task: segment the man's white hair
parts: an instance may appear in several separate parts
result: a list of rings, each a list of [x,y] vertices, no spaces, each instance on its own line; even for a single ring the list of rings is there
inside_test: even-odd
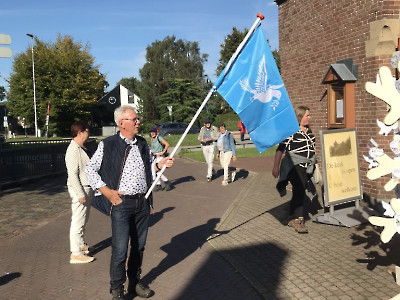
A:
[[[136,113],[135,109],[132,106],[128,105],[123,105],[119,107],[114,111],[114,119],[115,123],[119,126],[119,122],[123,117],[123,116],[126,112],[128,110],[134,111]]]

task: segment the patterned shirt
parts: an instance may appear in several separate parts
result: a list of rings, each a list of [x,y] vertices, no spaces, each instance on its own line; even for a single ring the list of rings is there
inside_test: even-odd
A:
[[[140,154],[136,138],[133,140],[128,140],[120,134],[120,136],[126,143],[131,145],[132,147],[127,157],[119,185],[118,191],[124,192],[125,195],[132,195],[140,193],[144,193],[147,191],[147,187],[145,171],[145,167]],[[96,191],[96,196],[100,193],[96,190],[106,185],[102,180],[100,175],[98,173],[102,163],[104,152],[104,143],[100,142],[96,151],[92,158],[86,166],[85,171],[89,183]]]
[[[277,150],[282,152],[287,151],[292,152],[307,158],[312,158],[315,154],[315,137],[310,129],[306,126],[306,132],[303,132],[301,129],[293,135],[289,137],[284,141],[280,143]],[[308,167],[308,163],[304,164],[299,165],[306,168]]]
[[[211,126],[210,129],[207,129],[207,127],[204,131],[203,136],[203,140],[208,139],[206,138],[211,138]]]

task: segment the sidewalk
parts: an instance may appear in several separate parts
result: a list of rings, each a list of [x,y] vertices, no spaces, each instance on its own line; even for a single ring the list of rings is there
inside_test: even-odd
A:
[[[285,224],[288,197],[280,198],[274,188],[276,181],[271,175],[272,157],[242,159],[233,164],[239,171],[237,181],[227,186],[221,186],[222,172],[218,172],[218,178],[210,183],[205,180],[206,164],[181,159],[177,159],[173,169],[167,170],[166,174],[174,186],[174,190],[156,192],[154,197],[156,213],[152,216],[143,265],[143,279],[156,293],[152,299],[354,299],[389,299],[400,293],[400,287],[395,283],[392,273],[395,265],[400,265],[400,237],[397,233],[387,245],[381,245],[379,238],[379,229],[366,224],[353,228],[338,227],[308,222],[309,234],[301,235]],[[20,189],[6,190],[0,199],[2,204],[0,212],[1,231],[0,248],[0,293],[4,299],[111,299],[108,292],[110,251],[110,220],[93,209],[87,229],[87,241],[95,247],[94,254],[96,260],[88,265],[69,265],[69,198],[64,185],[65,178],[57,177],[30,184]],[[214,239],[205,240],[214,233]]]

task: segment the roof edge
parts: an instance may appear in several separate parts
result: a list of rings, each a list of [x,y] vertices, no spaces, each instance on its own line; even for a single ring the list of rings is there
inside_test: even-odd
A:
[[[274,3],[275,1],[278,6],[283,3],[287,1],[288,0],[274,0]]]

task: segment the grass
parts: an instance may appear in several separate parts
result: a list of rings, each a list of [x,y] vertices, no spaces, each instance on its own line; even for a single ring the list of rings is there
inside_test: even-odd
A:
[[[237,148],[237,158],[240,159],[240,158],[253,157],[270,156],[275,155],[276,146],[274,146],[260,154],[257,149],[252,147],[242,148]],[[187,157],[200,162],[205,162],[202,150],[196,150],[180,149],[179,156]],[[194,134],[188,134],[183,141],[181,146],[199,146],[199,142],[197,138],[198,137],[198,133]],[[169,135],[164,137],[167,140],[171,147],[174,147],[178,142],[181,136],[182,135]],[[38,138],[32,137],[27,138],[23,138],[7,139],[7,141],[19,142],[23,141],[46,140],[45,137]],[[49,137],[49,140],[58,140],[63,139],[62,137]],[[148,143],[151,144],[150,140],[150,136],[147,134],[144,136]]]
[[[238,148],[236,151],[237,157],[238,159],[242,158],[253,157],[272,156],[275,155],[276,147],[277,146],[274,146],[260,154],[256,148]],[[205,162],[204,156],[202,151],[196,151],[185,149],[181,149],[179,153],[179,156],[187,157],[197,161],[204,162]]]
[[[182,146],[199,146],[200,143],[199,142],[197,138],[198,137],[198,133],[194,134],[187,134],[185,138],[182,143]],[[164,136],[163,138],[169,143],[171,147],[175,146],[178,142],[181,136],[180,134],[178,135],[172,135]],[[146,135],[144,136],[149,144],[151,143],[149,135]]]

